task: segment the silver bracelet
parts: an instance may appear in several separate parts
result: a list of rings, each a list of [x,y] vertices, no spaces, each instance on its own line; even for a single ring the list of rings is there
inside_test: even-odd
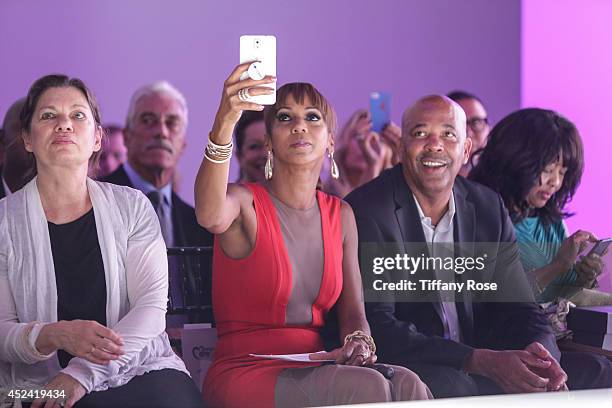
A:
[[[214,163],[221,164],[226,162],[230,160],[232,155],[233,149],[233,141],[230,140],[229,144],[223,145],[219,145],[213,142],[210,138],[210,133],[205,151],[205,155],[206,159]]]

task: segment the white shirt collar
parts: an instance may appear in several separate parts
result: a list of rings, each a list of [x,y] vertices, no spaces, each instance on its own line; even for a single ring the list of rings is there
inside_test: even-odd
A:
[[[420,218],[421,222],[427,225],[431,228],[440,231],[444,231],[449,230],[452,226],[453,221],[455,213],[455,205],[454,194],[452,191],[450,198],[447,211],[440,220],[436,226],[432,225],[431,218],[426,216],[423,211],[416,196],[413,193],[413,195]]]
[[[159,191],[165,200],[165,204],[171,208],[172,206],[172,183],[170,182],[158,190],[151,183],[147,181],[138,174],[135,169],[132,168],[127,161],[123,165],[125,171],[133,185],[133,187],[141,191],[146,195],[153,191]]]

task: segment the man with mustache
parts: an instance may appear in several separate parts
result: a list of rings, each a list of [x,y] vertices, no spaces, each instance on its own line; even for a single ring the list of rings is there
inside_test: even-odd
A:
[[[480,303],[467,291],[450,300],[437,291],[420,297],[398,299],[398,293],[382,292],[376,300],[370,297],[366,286],[366,308],[373,335],[379,347],[379,361],[406,366],[417,373],[428,386],[436,398],[514,392],[529,392],[566,389],[567,375],[558,363],[560,354],[547,319],[532,300],[517,253],[513,252],[502,261],[498,255],[493,270],[511,283],[520,301]],[[442,244],[454,249],[455,257],[463,242],[514,243],[515,238],[511,221],[500,197],[491,190],[457,176],[470,154],[472,140],[466,137],[466,115],[459,105],[446,97],[434,95],[422,98],[406,110],[402,119],[401,163],[348,195],[346,199],[354,209],[358,228],[364,285],[368,280],[367,248],[373,244],[380,248],[391,245],[409,252],[415,245],[424,247],[423,251],[434,257]],[[414,274],[416,282],[429,272],[420,270]],[[465,278],[451,270],[451,279],[460,280]]]
[[[173,191],[172,182],[176,167],[186,144],[185,139],[188,121],[188,109],[186,99],[176,88],[166,81],[159,81],[139,88],[131,97],[125,126],[123,130],[125,145],[127,149],[127,161],[112,173],[100,180],[135,188],[143,192],[151,201],[159,219],[163,237],[168,247],[212,246],[212,235],[197,223],[194,208],[185,202]],[[198,286],[198,274],[209,274],[211,269],[205,268],[206,272],[196,269],[192,259],[186,259],[187,274],[185,279],[173,272],[177,266],[176,258],[170,257],[170,285],[175,308],[184,306],[181,288],[184,282],[187,297],[200,304],[210,304],[210,294],[208,290],[202,295]],[[211,320],[209,314],[192,313],[189,318],[191,322]],[[169,317],[167,323],[170,327],[186,322],[178,316]],[[210,283],[210,276],[200,276],[207,287]]]
[[[125,127],[123,131],[127,153],[127,162],[101,181],[132,187],[142,191],[151,201],[156,210],[167,247],[190,246],[208,246],[212,244],[212,236],[197,224],[194,208],[183,201],[172,189],[172,182],[176,167],[186,144],[185,139],[188,120],[188,112],[186,99],[176,88],[166,81],[159,81],[139,88],[131,98]]]

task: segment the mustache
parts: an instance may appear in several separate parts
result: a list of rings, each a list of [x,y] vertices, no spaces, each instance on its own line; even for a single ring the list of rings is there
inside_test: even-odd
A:
[[[424,153],[421,154],[416,157],[418,161],[428,160],[429,161],[440,161],[445,163],[448,164],[452,163],[452,162],[451,158],[446,155],[442,154]]]
[[[173,149],[171,145],[163,142],[164,141],[155,141],[146,145],[144,149],[148,150],[160,148],[166,150],[171,153],[174,153]]]

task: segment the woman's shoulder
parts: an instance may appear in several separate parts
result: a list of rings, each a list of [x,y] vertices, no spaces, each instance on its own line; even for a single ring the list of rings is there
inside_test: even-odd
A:
[[[547,223],[540,217],[535,216],[531,217],[526,217],[517,222],[513,223],[518,240],[529,240],[541,242],[552,242],[561,241],[567,236],[567,230],[563,220],[559,220],[552,223]]]
[[[144,200],[148,200],[144,194],[141,191],[131,187],[105,182],[92,180],[95,186],[99,188],[101,193],[108,199],[116,200],[118,205],[125,204],[128,208],[133,207],[136,202]]]

